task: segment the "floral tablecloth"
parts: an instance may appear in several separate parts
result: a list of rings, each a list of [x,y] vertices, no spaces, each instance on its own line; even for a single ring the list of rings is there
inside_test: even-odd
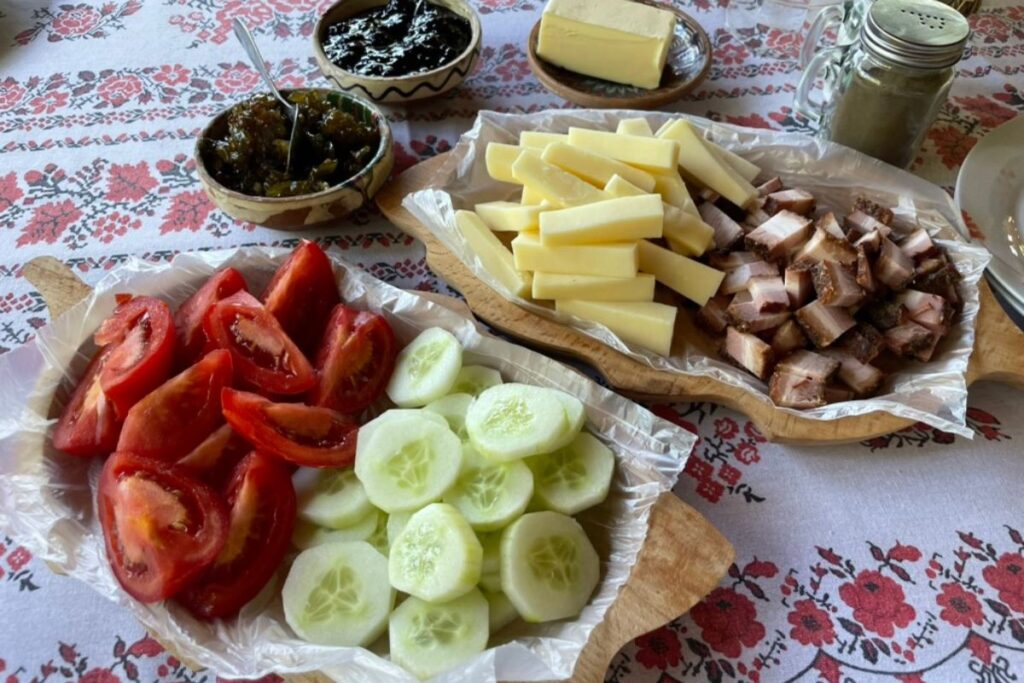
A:
[[[1024,509],[1019,484],[1024,478],[1024,396],[1006,387],[981,385],[972,390],[968,416],[976,437],[968,441],[922,426],[841,449],[768,445],[744,417],[708,404],[659,405],[654,410],[702,436],[676,491],[710,518],[737,546],[737,562],[721,585],[686,616],[623,649],[608,672],[609,681],[971,681],[1001,683],[1024,679]],[[177,251],[257,243],[292,245],[299,237],[236,223],[212,208],[198,184],[191,152],[196,132],[213,113],[260,86],[229,32],[233,16],[252,25],[280,85],[323,84],[310,52],[309,35],[325,0],[137,0],[69,4],[21,0],[0,4],[0,351],[24,343],[48,318],[41,298],[21,276],[20,267],[34,256],[53,253],[91,282],[130,256],[166,261]],[[95,683],[211,680],[215,673],[190,671],[150,640],[132,618],[73,580],[57,577],[0,528],[0,678],[8,683],[80,679]],[[715,50],[710,78],[676,107],[683,111],[746,125],[801,131],[807,128],[791,109],[803,17],[789,23],[762,21],[736,0],[675,0],[705,25]],[[400,169],[450,147],[479,110],[531,111],[568,105],[545,91],[530,74],[522,45],[541,8],[540,0],[476,0],[486,37],[479,67],[462,88],[432,103],[389,111]],[[985,132],[1024,111],[1024,6],[1020,0],[987,0],[971,21],[975,33],[955,87],[913,168],[948,189],[964,156]],[[448,290],[427,271],[419,246],[368,208],[343,225],[309,235],[340,249],[375,275],[404,287]]]

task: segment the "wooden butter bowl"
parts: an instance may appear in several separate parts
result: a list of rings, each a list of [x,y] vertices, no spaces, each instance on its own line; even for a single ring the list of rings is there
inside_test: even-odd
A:
[[[360,75],[343,69],[329,60],[324,51],[323,45],[329,26],[349,17],[386,4],[388,0],[340,0],[328,8],[317,23],[312,35],[314,56],[324,76],[343,91],[352,93],[382,104],[396,104],[434,97],[451,90],[461,84],[472,70],[480,53],[482,32],[479,17],[470,3],[465,0],[430,0],[433,4],[448,9],[469,21],[471,30],[469,46],[455,60],[435,69],[418,74],[390,77],[377,77]]]
[[[352,95],[327,89],[303,89],[331,94],[339,100],[338,106],[358,119],[375,126],[380,134],[380,144],[374,156],[368,164],[354,176],[337,185],[316,193],[284,197],[264,197],[248,195],[228,188],[217,181],[207,169],[200,150],[201,142],[207,138],[220,136],[226,127],[228,113],[234,105],[218,113],[202,131],[196,143],[195,154],[198,175],[207,194],[217,207],[233,218],[263,226],[283,230],[296,230],[344,218],[371,201],[390,176],[394,163],[393,140],[390,127],[384,114],[372,104]],[[293,90],[281,90],[286,95]]]

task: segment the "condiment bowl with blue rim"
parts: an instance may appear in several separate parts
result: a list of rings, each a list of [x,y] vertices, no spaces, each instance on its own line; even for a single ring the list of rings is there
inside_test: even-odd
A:
[[[468,21],[470,28],[469,44],[463,52],[453,60],[435,69],[409,75],[387,77],[365,76],[341,68],[328,58],[323,46],[330,26],[367,11],[387,4],[387,0],[340,0],[328,8],[318,22],[312,36],[315,58],[323,74],[342,91],[354,94],[382,104],[398,104],[434,97],[449,91],[461,84],[472,70],[480,54],[482,33],[480,20],[474,8],[465,0],[428,0],[431,4],[450,10]]]
[[[270,197],[249,195],[229,188],[217,181],[206,165],[200,150],[204,139],[221,138],[226,130],[229,113],[238,103],[218,113],[201,132],[195,148],[195,156],[199,178],[208,196],[219,209],[233,218],[280,230],[296,230],[315,226],[342,219],[371,201],[390,176],[394,163],[393,138],[389,123],[383,113],[373,104],[347,93],[315,88],[301,90],[322,92],[335,101],[337,107],[364,123],[375,126],[381,139],[378,148],[368,164],[350,178],[319,192],[283,197]],[[293,90],[281,90],[286,97]]]

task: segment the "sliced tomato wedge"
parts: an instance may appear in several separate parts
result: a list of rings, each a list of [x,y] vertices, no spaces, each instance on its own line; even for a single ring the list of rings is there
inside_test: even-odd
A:
[[[246,292],[240,291],[214,305],[205,319],[204,327],[207,335],[217,348],[226,349],[231,353],[238,378],[249,387],[266,394],[289,395],[305,393],[315,384],[316,379],[311,365],[302,352],[283,330],[277,320],[256,299]]]
[[[179,367],[184,368],[198,360],[204,353],[208,341],[203,326],[205,317],[210,309],[219,301],[237,292],[247,289],[245,281],[240,272],[233,268],[225,268],[211,276],[202,286],[179,307],[174,317],[177,340],[176,358]]]
[[[263,295],[262,300],[268,311],[276,317],[285,331],[303,351],[310,353],[314,352],[333,309],[340,301],[337,285],[329,258],[316,243],[304,240],[278,269]]]
[[[355,457],[356,440],[359,423],[353,418],[326,408],[289,403],[275,403],[254,393],[225,389],[222,393],[221,402],[224,416],[228,423],[256,449],[273,455],[297,465],[313,467],[343,467],[351,464]]]
[[[229,425],[225,424],[213,432],[189,453],[175,463],[188,471],[195,477],[219,490],[223,489],[238,463],[251,451],[251,447]]]
[[[100,349],[91,360],[60,417],[53,434],[53,446],[60,451],[76,456],[89,457],[110,454],[117,444],[121,423],[102,389],[100,376],[113,348],[108,346]]]
[[[100,479],[98,495],[98,508],[109,562],[122,587],[136,599],[148,603],[163,600],[173,595],[203,572],[221,552],[228,538],[229,518],[227,508],[217,492],[193,479],[176,466],[124,452],[117,452],[106,461]]]
[[[177,596],[178,600],[199,619],[230,618],[259,593],[275,573],[288,549],[296,518],[296,496],[287,467],[276,458],[254,451],[239,463],[226,490],[226,497],[230,510],[230,521],[226,544],[211,566],[192,584]]]
[[[315,360],[317,384],[308,396],[309,403],[350,414],[358,413],[376,401],[383,392],[393,371],[397,352],[395,336],[391,326],[383,316],[371,312],[359,311],[340,304],[334,308]]]
[[[110,316],[101,325],[93,337],[97,345],[112,347],[100,375],[101,388],[122,420],[135,403],[166,380],[170,374],[173,361],[175,338],[173,317],[166,303],[153,297],[140,296],[124,299]]]
[[[191,452],[223,423],[220,402],[221,390],[232,383],[232,357],[227,351],[217,350],[208,354],[196,364],[169,380],[148,395],[130,410],[122,428],[117,450],[170,462],[177,461]]]

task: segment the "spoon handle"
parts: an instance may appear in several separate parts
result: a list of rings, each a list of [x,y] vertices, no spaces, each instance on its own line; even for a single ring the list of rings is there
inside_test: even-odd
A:
[[[278,90],[265,66],[265,62],[249,30],[241,20],[236,17],[233,23],[234,32],[239,41],[246,52],[251,62],[277,100],[283,105],[288,112],[294,112],[294,105],[286,100]]]

